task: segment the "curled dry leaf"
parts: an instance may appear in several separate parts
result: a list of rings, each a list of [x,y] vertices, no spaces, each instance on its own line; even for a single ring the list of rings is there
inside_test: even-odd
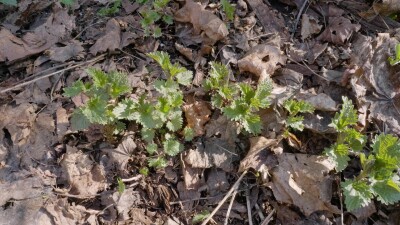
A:
[[[183,111],[185,112],[185,116],[187,120],[188,124],[187,126],[193,129],[195,134],[195,136],[201,136],[205,133],[204,124],[208,122],[210,119],[211,112],[208,105],[205,101],[196,101],[195,99],[194,103],[186,104],[183,107]]]
[[[322,27],[323,26],[318,23],[318,20],[313,17],[306,14],[303,14],[301,22],[301,37],[303,40],[309,37],[314,34],[316,34],[320,32]]]
[[[117,20],[113,19],[111,19],[107,22],[106,26],[106,30],[104,36],[98,39],[94,45],[90,48],[90,53],[94,55],[95,55],[100,52],[105,52],[108,50],[113,51],[118,48],[120,47],[121,35],[121,31],[120,26]]]
[[[352,36],[353,32],[357,32],[361,27],[361,25],[357,24],[352,24],[350,20],[346,18],[342,17],[331,17],[330,16],[328,25],[322,33],[318,36],[317,40],[320,40],[330,42],[336,44],[342,45]]]
[[[269,75],[273,74],[276,69],[277,69],[279,65],[284,65],[286,62],[286,57],[281,50],[277,47],[273,45],[267,44],[260,44],[251,49],[243,58],[238,61],[238,67],[241,72],[249,72],[254,74],[260,78],[260,80],[266,79]]]
[[[194,29],[195,35],[204,32],[206,37],[203,41],[207,44],[213,44],[218,41],[224,39],[229,33],[225,23],[210,11],[204,9],[206,8],[200,4],[195,2],[192,0],[186,0],[185,5],[175,13],[174,17],[176,21],[181,22],[188,22],[192,24]]]
[[[335,213],[340,213],[340,210],[335,206],[331,204],[332,186],[332,180],[328,173],[334,169],[334,165],[329,161],[327,157],[313,155],[299,154],[283,153],[277,156],[279,165],[273,168],[270,172],[272,176],[272,181],[267,184],[272,190],[277,201],[295,205],[307,216],[316,211],[325,210]]]
[[[64,62],[68,60],[73,57],[77,56],[79,54],[84,51],[84,49],[79,41],[72,41],[68,43],[63,47],[58,47],[54,46],[47,50],[46,53],[49,57],[52,60],[56,62]]]

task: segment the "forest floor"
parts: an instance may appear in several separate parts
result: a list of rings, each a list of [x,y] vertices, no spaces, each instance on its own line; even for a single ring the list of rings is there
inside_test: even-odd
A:
[[[354,128],[366,136],[368,147],[376,134],[385,133],[400,135],[400,84],[399,65],[389,65],[388,58],[395,55],[396,44],[400,42],[399,1],[333,0],[235,0],[232,20],[219,1],[172,0],[161,11],[173,16],[171,25],[159,20],[160,37],[146,36],[141,21],[146,4],[123,0],[117,11],[101,16],[98,11],[114,6],[112,0],[43,1],[39,0],[19,0],[17,6],[0,6],[0,224],[18,225],[83,224],[167,224],[196,224],[208,219],[208,224],[293,224],[400,225],[400,204],[385,205],[375,199],[365,207],[350,212],[346,208],[340,182],[357,176],[362,168],[358,155],[353,153],[346,169],[338,173],[323,151],[336,141],[337,133],[329,124],[341,108],[343,95],[351,99],[358,114],[358,121]],[[106,72],[119,71],[127,74],[132,96],[154,93],[153,81],[166,77],[160,68],[146,53],[161,51],[169,53],[172,62],[177,62],[195,74],[191,84],[181,88],[184,94],[184,125],[196,120],[195,139],[184,142],[184,150],[174,157],[167,157],[167,167],[157,169],[148,167],[148,154],[141,139],[140,124],[124,121],[127,130],[113,136],[105,132],[106,126],[94,124],[82,131],[72,129],[70,119],[74,109],[85,104],[85,96],[65,97],[63,89],[70,86],[77,80],[90,81],[86,69],[94,67]],[[261,119],[262,129],[258,136],[243,132],[239,123],[227,119],[220,110],[212,106],[209,95],[204,91],[203,82],[209,77],[210,65],[214,60],[229,67],[231,83],[240,82],[256,85],[259,80],[272,78],[271,107],[257,112]],[[290,98],[307,101],[315,108],[315,113],[304,113],[304,130],[284,135],[287,112],[282,108],[283,101]],[[216,209],[215,215],[209,216]]]

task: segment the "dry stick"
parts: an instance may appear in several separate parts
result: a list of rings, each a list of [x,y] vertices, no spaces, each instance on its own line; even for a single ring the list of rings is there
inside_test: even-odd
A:
[[[251,208],[250,200],[249,195],[250,195],[249,190],[250,189],[246,189],[246,202],[248,215],[249,225],[253,225],[252,217]]]
[[[272,219],[272,217],[276,210],[274,208],[271,212],[260,225],[268,225],[268,224]]]
[[[259,216],[260,220],[264,220],[265,218],[261,209],[259,205],[258,204],[257,202],[255,205],[255,207]]]
[[[225,196],[213,211],[207,218],[208,219],[205,219],[201,225],[205,225],[209,222],[219,209],[231,195],[234,191],[235,190],[238,188],[241,181],[243,179],[247,172],[247,170],[245,170],[239,178],[231,188]]]
[[[103,54],[93,59],[89,60],[85,62],[80,63],[73,66],[68,67],[52,73],[39,77],[34,79],[14,86],[0,91],[0,94],[6,93],[6,92],[23,87],[33,83],[37,81],[66,71],[79,67],[88,63],[91,63],[96,62],[102,59],[107,54]]]
[[[141,180],[140,179],[144,176],[140,174],[138,175],[130,178],[122,179],[120,180],[123,182],[128,182]]]
[[[233,204],[235,197],[237,193],[237,189],[235,189],[232,195],[230,203],[228,208],[226,217],[224,225],[228,225],[228,221],[229,221],[230,214]]]
[[[294,25],[292,33],[291,38],[293,38],[297,29],[298,24],[301,16],[303,13],[304,9],[307,4],[308,0],[304,0],[302,7],[301,7],[297,16],[295,26]]]

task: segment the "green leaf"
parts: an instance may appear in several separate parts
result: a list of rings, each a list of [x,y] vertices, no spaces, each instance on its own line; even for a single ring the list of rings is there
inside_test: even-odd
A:
[[[169,121],[167,122],[166,126],[170,131],[174,132],[182,128],[183,121],[182,116],[182,112],[180,111],[176,111],[172,113],[171,113],[169,117]]]
[[[330,148],[325,148],[324,152],[332,161],[335,165],[336,171],[339,172],[343,171],[347,166],[350,159],[348,155],[348,146],[344,144],[340,144],[336,143],[329,147]]]
[[[163,15],[162,19],[166,24],[171,25],[173,24],[173,17],[170,15],[165,15],[167,14]]]
[[[194,215],[193,220],[192,218],[192,223],[194,224],[199,223],[205,220],[210,214],[210,212],[206,210],[204,211],[203,211],[198,214]]]
[[[182,85],[187,86],[191,84],[193,76],[193,73],[190,71],[184,71],[186,72],[181,72],[176,75],[177,82]]]
[[[92,78],[94,86],[97,87],[105,87],[108,83],[108,79],[107,74],[103,71],[99,69],[95,68],[88,68],[90,69],[86,69],[86,71],[91,78]]]
[[[127,75],[122,73],[116,72],[111,72],[108,76],[109,80],[108,82],[110,86],[109,93],[110,96],[115,99],[116,98],[117,98],[123,94],[131,92],[131,88],[128,81]]]
[[[314,107],[310,104],[302,100],[297,100],[291,99],[285,101],[283,106],[289,113],[289,114],[294,116],[298,114],[299,113],[304,113],[308,112],[311,113],[314,111]]]
[[[141,131],[141,135],[142,139],[146,141],[148,143],[152,143],[155,136],[155,131],[152,129],[142,128]]]
[[[348,143],[350,148],[356,151],[361,151],[365,145],[367,140],[366,141],[366,137],[356,130],[352,128],[346,128],[341,135],[345,136],[344,137],[344,141]]]
[[[169,68],[171,64],[169,55],[168,54],[168,53],[160,51],[155,51],[157,52],[148,53],[147,55],[151,58],[155,60],[161,67],[164,71],[169,71]]]
[[[211,102],[212,106],[218,108],[222,108],[224,101],[223,97],[219,94],[217,93],[211,96]]]
[[[399,201],[400,201],[400,189],[399,182],[392,179],[389,179],[389,180],[377,182],[372,185],[372,190],[375,195],[376,195],[378,200],[383,203],[387,205],[389,204],[393,204]]]
[[[60,0],[60,2],[68,6],[72,6],[74,4],[75,0]]]
[[[162,31],[160,27],[158,26],[154,26],[153,29],[153,36],[154,38],[158,38],[162,36]]]
[[[255,91],[251,86],[251,85],[245,83],[241,83],[240,82],[239,87],[241,93],[241,97],[245,103],[247,103],[249,105],[251,104],[252,100],[255,96]]]
[[[108,16],[118,13],[121,6],[121,0],[115,0],[112,6],[113,7],[105,7],[100,10],[99,9],[98,15],[103,16]]]
[[[180,142],[179,142],[172,137],[171,138],[167,138],[163,143],[164,152],[168,155],[171,156],[175,156],[180,153],[183,149],[183,147]]]
[[[222,6],[227,18],[232,21],[234,18],[235,7],[231,4],[230,3],[228,0],[221,0],[221,2]]]
[[[69,87],[64,88],[64,96],[68,97],[72,97],[76,96],[82,92],[84,92],[86,89],[84,84],[81,80],[77,80],[79,81],[76,81]]]
[[[17,0],[0,0],[0,3],[2,3],[6,5],[13,6],[17,6]]]
[[[147,143],[146,150],[150,155],[152,155],[157,152],[158,148],[157,144],[153,143],[149,143],[148,145]]]
[[[172,93],[176,93],[179,89],[179,87],[177,83],[172,80],[166,80],[168,81],[161,80],[157,80],[154,82],[154,86],[157,91],[164,96],[167,96],[171,94]]]
[[[375,138],[372,145],[373,152],[377,155],[387,154],[388,155],[397,158],[399,161],[399,166],[400,164],[400,142],[398,138],[390,134],[381,134],[376,136],[375,137]]]
[[[334,117],[330,126],[334,128],[338,131],[343,131],[349,126],[354,125],[356,124],[358,120],[357,111],[355,110],[351,100],[350,101],[347,97],[343,96],[342,98],[343,102],[342,108],[340,112],[341,113],[336,113]]]
[[[241,122],[243,125],[244,129],[248,132],[252,134],[257,134],[261,133],[261,127],[262,129],[260,117],[258,115],[250,114],[249,114],[245,116],[244,120],[241,120]]]
[[[269,107],[270,103],[270,96],[273,89],[272,81],[269,79],[265,79],[267,80],[262,81],[258,84],[254,99],[252,100],[251,105],[252,107],[259,108],[265,108]]]
[[[302,131],[303,131],[304,127],[303,123],[304,117],[302,116],[289,116],[286,121],[288,127],[289,127],[295,130]]]
[[[114,116],[119,119],[125,119],[132,120],[136,119],[134,117],[136,110],[136,106],[135,102],[131,99],[123,99],[122,101],[118,103],[118,105],[114,107],[113,112]]]
[[[219,62],[211,62],[210,65],[211,66],[210,77],[216,79],[214,80],[218,82],[216,83],[222,82],[220,81],[225,81],[229,79],[229,70],[226,65],[223,64]],[[220,86],[219,84],[218,86]]]
[[[185,127],[183,131],[183,136],[184,134],[185,141],[192,141],[192,140],[194,137],[194,131],[193,129],[189,127]]]
[[[238,121],[242,119],[247,115],[249,111],[249,107],[245,104],[244,104],[239,100],[235,100],[231,105],[222,109],[223,112],[225,116],[232,120]]]
[[[145,176],[148,176],[149,172],[149,169],[146,167],[144,167],[140,169],[139,172],[141,174]]]
[[[178,63],[173,63],[175,64],[170,64],[167,72],[169,72],[169,74],[171,77],[175,77],[177,74],[182,73],[187,71],[187,69],[183,67]]]
[[[156,168],[158,169],[165,168],[167,166],[167,162],[164,158],[160,157],[153,159],[148,159],[148,163],[150,167]]]
[[[90,124],[90,122],[86,116],[83,113],[81,109],[76,109],[73,113],[71,117],[71,126],[73,130],[83,130],[88,128]]]
[[[121,195],[125,190],[125,185],[122,180],[122,179],[118,177],[117,179],[118,187],[118,193]]]
[[[359,181],[346,180],[346,181],[341,183],[341,186],[343,190],[343,193],[345,197],[345,204],[347,208],[348,211],[352,211],[359,208],[366,206],[370,203],[373,196],[373,195],[370,190],[370,186],[365,182],[363,181]]]
[[[134,115],[135,120],[139,123],[143,125],[145,127],[151,129],[155,128],[160,127],[162,126],[162,122],[160,118],[158,117],[154,106],[151,104],[144,101],[145,97],[143,95],[139,100],[138,104],[137,105],[137,111]]]
[[[89,99],[85,107],[82,108],[82,112],[87,118],[91,123],[103,124],[107,124],[109,121],[109,119],[107,111],[107,102],[103,99],[100,97],[94,97],[90,99]]]
[[[155,9],[160,10],[161,10],[167,6],[167,4],[171,1],[169,0],[154,0],[153,5]]]

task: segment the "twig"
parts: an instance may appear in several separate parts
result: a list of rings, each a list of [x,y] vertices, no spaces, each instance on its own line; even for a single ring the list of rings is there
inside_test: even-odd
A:
[[[301,16],[303,13],[304,9],[308,2],[308,0],[304,0],[303,4],[300,9],[298,14],[297,15],[295,24],[293,28],[291,38],[293,38],[297,29],[298,24]]]
[[[39,77],[34,79],[14,86],[0,91],[0,94],[6,93],[6,92],[23,87],[33,83],[39,80],[55,75],[81,66],[89,63],[93,63],[103,59],[106,54],[101,54],[103,55],[99,55],[99,56],[85,62],[80,63],[52,73],[42,76]]]
[[[122,182],[127,182],[136,181],[140,180],[143,176],[140,174],[136,176],[131,178],[121,179]]]
[[[237,189],[235,189],[232,195],[230,203],[228,208],[227,211],[226,217],[224,225],[228,225],[228,221],[229,221],[230,214],[234,201],[235,197],[237,193]]]
[[[250,195],[249,190],[250,189],[246,189],[246,201],[248,216],[249,225],[253,225],[252,217],[251,208],[250,200],[249,195]]]
[[[265,216],[264,216],[262,211],[259,205],[258,204],[257,202],[255,205],[255,207],[259,216],[260,220],[264,220],[265,218]]]
[[[239,178],[231,188],[226,195],[217,206],[209,216],[205,219],[201,225],[205,225],[209,222],[219,209],[232,194],[235,189],[237,189],[241,181],[247,173],[247,170],[242,173],[242,174]]]
[[[268,225],[268,224],[272,219],[272,217],[276,210],[274,208],[271,212],[260,225]]]

